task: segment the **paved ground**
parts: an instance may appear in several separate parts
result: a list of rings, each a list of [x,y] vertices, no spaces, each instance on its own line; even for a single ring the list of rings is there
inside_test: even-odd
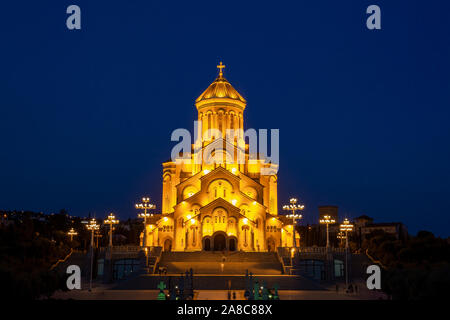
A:
[[[197,290],[225,290],[229,289],[238,290],[245,290],[245,276],[239,275],[200,275],[196,274],[194,277],[194,288]],[[266,284],[269,288],[273,288],[277,283],[279,290],[325,290],[325,288],[313,281],[301,276],[275,275],[271,276],[267,275],[255,275],[254,277]],[[123,282],[114,287],[115,290],[151,290],[156,289],[159,282],[164,281],[168,287],[171,285],[177,285],[180,277],[180,275],[169,275],[165,276],[153,275],[141,275]]]
[[[308,279],[294,276],[255,276],[258,278],[265,280],[270,288],[275,281],[283,287],[294,286],[301,286],[308,289],[279,289],[279,296],[281,300],[372,300],[388,298],[383,293],[370,291],[365,286],[364,281],[358,281],[355,283],[358,288],[357,292],[349,293],[345,293],[344,283],[339,283],[337,291],[336,284],[331,284],[320,286],[316,283]],[[56,292],[52,298],[59,299],[90,300],[155,300],[159,291],[154,289],[159,281],[163,280],[168,285],[167,279],[171,276],[164,277],[145,275],[146,281],[142,281],[142,275],[116,284],[105,285],[94,281],[92,291],[88,292],[89,284],[84,278],[82,282],[82,290],[76,290],[65,292]],[[228,281],[231,281],[231,292],[235,292],[236,296],[236,300],[244,300],[244,290],[237,288],[241,284],[245,282],[242,276],[230,275],[224,278],[220,276],[200,275],[194,276],[194,284],[196,288],[194,291],[194,299],[199,300],[228,300]],[[226,287],[220,290],[216,288],[219,283]],[[210,290],[204,289],[204,287],[213,287]],[[152,284],[152,288],[146,288],[144,287]],[[172,276],[173,280],[178,276]]]
[[[342,295],[336,294],[335,292],[322,290],[321,291],[305,290],[280,290],[279,293],[280,300],[354,300],[359,298],[353,295]],[[228,290],[201,290],[196,292],[194,296],[195,300],[228,300]],[[236,293],[236,300],[245,300],[244,294],[244,290],[238,290],[236,291],[232,291]]]
[[[95,288],[90,292],[87,290],[75,290],[68,292],[58,292],[54,294],[53,298],[58,299],[91,300],[156,300],[159,290],[112,290],[100,288]],[[281,300],[345,300],[368,299],[368,297],[363,297],[355,295],[343,294],[336,294],[336,292],[323,290],[319,291],[305,290],[280,290],[279,295]],[[194,300],[228,300],[228,290],[196,290],[194,294]],[[244,290],[236,290],[236,300],[244,300]]]

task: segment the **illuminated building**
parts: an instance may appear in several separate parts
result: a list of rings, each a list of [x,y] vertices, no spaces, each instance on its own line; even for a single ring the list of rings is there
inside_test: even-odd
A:
[[[198,112],[198,120],[201,125],[197,138],[192,145],[189,156],[181,154],[179,158],[163,163],[163,186],[161,216],[154,224],[147,225],[146,246],[162,246],[164,250],[181,251],[191,251],[210,250],[275,251],[277,247],[292,247],[293,221],[277,214],[277,179],[276,170],[271,174],[261,173],[263,168],[271,168],[264,158],[250,156],[249,147],[244,138],[244,113],[246,101],[223,76],[223,63],[218,66],[219,75],[211,85],[194,101]],[[227,136],[227,129],[235,130],[235,135]]]

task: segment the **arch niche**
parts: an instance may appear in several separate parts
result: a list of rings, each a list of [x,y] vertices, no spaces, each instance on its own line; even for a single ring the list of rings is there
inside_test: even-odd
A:
[[[213,238],[212,236],[213,242],[212,247],[214,251],[224,251],[228,249],[227,246],[227,236],[225,232],[223,232],[219,231],[219,232],[214,233]]]
[[[172,240],[170,238],[166,238],[164,241],[163,246],[163,250],[168,252],[171,251],[172,247]]]
[[[208,236],[203,238],[203,250],[206,251],[210,251],[211,249],[211,237]]]
[[[267,250],[270,252],[274,252],[276,251],[276,247],[275,240],[273,237],[269,237],[267,240]]]

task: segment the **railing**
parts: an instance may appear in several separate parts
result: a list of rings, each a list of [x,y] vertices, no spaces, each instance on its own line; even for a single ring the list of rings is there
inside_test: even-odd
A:
[[[277,257],[282,266],[283,272],[283,274],[286,274],[287,269],[288,269],[284,262],[284,258],[286,257],[286,252],[283,252],[283,249],[285,248],[278,247],[277,250],[276,255],[277,253]],[[289,251],[288,252],[289,254]]]
[[[141,247],[137,246],[113,246],[112,251],[114,253],[136,253],[140,251],[141,249]]]
[[[325,254],[328,252],[328,248],[326,247],[300,247],[298,249],[300,253],[308,253],[321,254]],[[333,253],[345,253],[345,248],[330,248],[330,251]]]
[[[327,252],[327,248],[325,247],[300,247],[299,249],[299,253],[309,253],[326,254]]]
[[[370,255],[368,251],[368,247],[365,252],[367,257],[375,264],[379,264],[383,269],[387,269],[386,268],[381,262],[382,261],[377,260]]]
[[[53,270],[56,266],[60,265],[58,264],[64,262],[72,255],[73,251],[73,250],[72,247],[68,255],[63,259],[59,259],[56,263],[51,266],[50,270]]]
[[[152,255],[155,256],[156,256],[155,264],[153,266],[152,274],[154,274],[156,273],[156,269],[159,264],[161,257],[162,252],[162,248],[160,247],[153,247],[151,251]]]

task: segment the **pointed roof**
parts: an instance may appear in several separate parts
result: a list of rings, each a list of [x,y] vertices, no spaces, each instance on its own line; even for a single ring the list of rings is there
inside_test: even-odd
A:
[[[215,81],[211,83],[209,87],[196,99],[195,104],[197,108],[199,108],[206,104],[210,103],[219,102],[226,102],[239,105],[241,107],[245,109],[246,101],[234,88],[226,79],[223,75],[223,71],[222,69],[226,67],[221,62],[217,67],[219,70],[219,74]]]

